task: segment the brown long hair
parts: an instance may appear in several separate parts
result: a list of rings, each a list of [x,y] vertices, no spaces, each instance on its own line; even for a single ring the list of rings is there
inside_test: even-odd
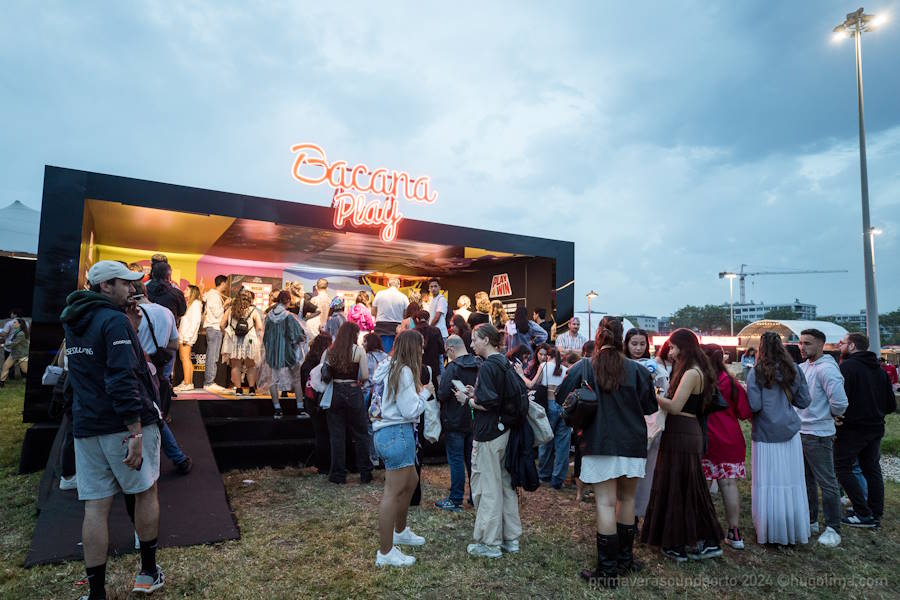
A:
[[[189,292],[186,304],[189,308],[194,301],[200,299],[201,295],[199,287],[195,285],[188,285]]]
[[[491,302],[490,319],[491,323],[495,326],[503,326],[508,322],[509,318],[503,305],[498,299]]]
[[[764,387],[771,387],[779,383],[779,373],[781,385],[788,388],[792,387],[796,373],[794,363],[784,346],[780,335],[773,331],[767,331],[762,334],[754,370],[758,381]]]
[[[416,330],[404,330],[396,336],[392,350],[392,356],[387,379],[387,388],[393,396],[397,394],[402,368],[407,366],[412,373],[416,391],[421,392],[423,386],[420,380],[424,339]]]
[[[670,399],[674,397],[682,378],[687,371],[695,367],[699,369],[702,375],[702,408],[705,409],[711,402],[717,381],[717,376],[707,356],[701,348],[698,338],[691,330],[684,328],[678,328],[669,337],[670,345],[677,346],[678,354],[673,369],[668,392]]]
[[[244,297],[249,291],[241,287],[233,297],[231,319],[234,321],[238,321],[244,318],[248,308],[253,303],[245,301]]]
[[[337,332],[335,339],[328,353],[328,364],[336,373],[346,373],[350,371],[353,363],[353,351],[357,341],[360,330],[357,324],[348,321],[341,325]]]
[[[609,392],[617,390],[624,380],[624,354],[622,333],[623,329],[621,322],[615,319],[604,317],[598,328],[595,340],[595,349],[592,359],[592,363],[596,385],[600,391]]]

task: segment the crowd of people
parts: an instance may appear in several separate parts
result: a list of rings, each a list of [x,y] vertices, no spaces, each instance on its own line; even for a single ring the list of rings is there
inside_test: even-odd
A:
[[[276,417],[302,410],[310,415],[315,437],[314,467],[333,484],[345,484],[352,459],[362,485],[373,481],[373,469],[384,466],[384,490],[379,508],[377,566],[409,567],[416,557],[400,547],[425,545],[426,539],[411,530],[408,508],[421,502],[421,437],[427,404],[436,401],[450,473],[449,491],[434,503],[437,509],[456,512],[471,506],[476,512],[470,556],[496,558],[519,551],[523,530],[517,489],[527,485],[528,474],[562,492],[570,480],[570,458],[573,445],[576,496],[596,503],[596,563],[580,574],[591,583],[615,588],[619,577],[643,568],[634,557],[634,542],[647,544],[675,562],[722,557],[723,543],[741,550],[739,479],[746,479],[746,448],[740,421],[752,422],[751,505],[758,544],[804,544],[819,528],[818,491],[821,487],[824,529],[817,541],[826,546],[840,545],[841,525],[877,529],[883,516],[884,492],[878,458],[885,415],[897,409],[891,382],[862,334],[849,334],[841,343],[841,364],[824,351],[825,335],[811,328],[800,335],[801,364],[792,360],[778,333],[763,333],[743,382],[730,373],[724,348],[701,344],[695,332],[680,328],[651,356],[650,334],[638,328],[624,332],[621,321],[605,316],[592,341],[581,335],[576,317],[559,336],[545,309],[516,308],[512,317],[483,291],[461,296],[452,315],[438,279],[427,282],[428,295],[402,292],[397,277],[372,297],[360,291],[349,309],[342,295],[331,296],[323,278],[308,295],[296,283],[274,293],[266,310],[256,309],[250,290],[240,289],[229,299],[227,278],[220,275],[205,296],[193,285],[183,292],[170,282],[171,268],[163,257],[155,256],[147,285],[142,272],[115,261],[98,261],[87,274],[90,289],[71,293],[61,318],[66,332],[64,350],[72,419],[75,485],[85,505],[83,540],[91,598],[104,598],[108,515],[115,492],[124,491],[142,559],[133,590],[148,593],[163,586],[164,576],[155,559],[159,513],[156,488],[161,450],[178,466],[186,461],[166,423],[167,397],[193,389],[191,349],[202,326],[207,339],[205,389],[221,393],[227,389],[214,383],[220,361],[230,367],[233,393],[268,391]],[[525,396],[545,414],[549,433],[535,454],[530,452],[533,435],[520,406]],[[566,410],[591,394],[594,408],[571,428]],[[723,530],[713,502],[713,493],[721,493],[727,522]],[[181,359],[184,380],[171,388],[175,356]],[[853,509],[842,515],[840,488],[845,490]]]

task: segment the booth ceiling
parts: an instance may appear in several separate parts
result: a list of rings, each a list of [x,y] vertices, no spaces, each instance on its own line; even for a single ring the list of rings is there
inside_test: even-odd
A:
[[[371,272],[401,272],[426,270],[434,275],[478,268],[487,263],[495,264],[510,259],[511,255],[485,250],[396,239],[389,243],[382,242],[377,234],[366,234],[280,224],[272,222],[163,210],[89,199],[85,204],[93,219],[96,244],[140,250],[197,254],[225,259]]]

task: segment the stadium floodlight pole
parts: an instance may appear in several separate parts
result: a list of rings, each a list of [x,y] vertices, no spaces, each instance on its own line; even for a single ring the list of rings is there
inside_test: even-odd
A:
[[[864,117],[861,54],[861,33],[870,31],[885,21],[885,16],[865,15],[862,7],[847,15],[845,21],[834,28],[835,40],[853,36],[855,43],[856,67],[856,79],[858,99],[858,113],[862,214],[866,304],[866,325],[871,351],[880,357],[880,335],[874,265],[873,242],[873,234],[870,220]]]
[[[599,295],[592,290],[586,294],[588,302],[588,313],[589,323],[588,332],[588,336],[592,336],[592,327],[591,318],[592,314],[591,307],[591,301]]]

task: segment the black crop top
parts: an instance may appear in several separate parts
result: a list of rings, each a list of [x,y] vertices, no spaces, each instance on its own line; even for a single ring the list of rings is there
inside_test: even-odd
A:
[[[685,403],[680,412],[694,415],[698,415],[702,407],[703,395],[702,393],[700,394],[692,394]]]

